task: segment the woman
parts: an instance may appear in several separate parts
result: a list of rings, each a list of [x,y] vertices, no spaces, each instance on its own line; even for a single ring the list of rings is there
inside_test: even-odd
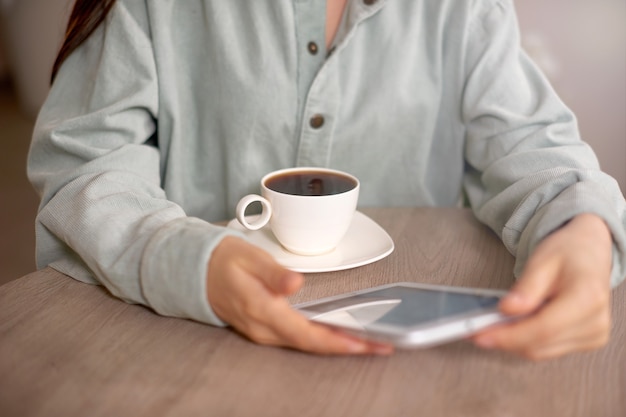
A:
[[[29,160],[29,176],[43,198],[37,221],[38,265],[48,265],[84,282],[101,283],[121,299],[148,305],[160,314],[189,318],[217,325],[229,324],[256,342],[322,353],[390,353],[390,347],[354,339],[308,322],[290,308],[284,297],[302,286],[302,275],[288,271],[233,232],[209,223],[232,217],[238,198],[255,190],[261,175],[288,166],[328,166],[354,173],[363,183],[360,205],[455,205],[466,196],[477,217],[494,230],[516,258],[518,281],[500,307],[505,314],[537,313],[520,322],[486,331],[473,339],[480,347],[505,349],[537,360],[595,348],[606,343],[610,329],[609,290],[626,276],[626,204],[614,180],[600,171],[591,149],[579,139],[575,119],[520,48],[512,0],[460,0],[228,1],[195,0],[186,2],[77,0],[66,39],[56,64],[53,86],[37,122]]]

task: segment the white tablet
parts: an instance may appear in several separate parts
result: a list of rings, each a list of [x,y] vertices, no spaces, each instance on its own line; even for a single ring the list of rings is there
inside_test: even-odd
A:
[[[296,305],[295,307],[310,319],[367,339],[389,342],[400,348],[427,347],[463,338],[489,326],[514,319],[498,313],[498,303],[507,292],[498,290],[438,286],[402,282],[334,296]]]

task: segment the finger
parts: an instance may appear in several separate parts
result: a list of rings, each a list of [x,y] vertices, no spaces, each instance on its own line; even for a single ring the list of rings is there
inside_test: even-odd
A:
[[[565,340],[559,343],[552,343],[542,347],[538,347],[522,352],[523,356],[536,361],[550,359],[562,356],[576,352],[586,352],[598,349],[606,345],[608,341],[608,335],[603,332],[599,332],[593,337],[588,336],[575,338],[576,339]]]
[[[331,329],[319,324],[310,323],[306,326],[298,327],[303,331],[296,334],[282,334],[282,340],[288,341],[286,346],[300,350],[318,354],[391,354],[394,348],[390,345],[365,340]]]
[[[538,309],[551,295],[554,289],[555,281],[559,274],[560,266],[557,258],[547,259],[540,254],[536,254],[539,256],[531,259],[527,264],[522,275],[513,287],[500,303],[499,308],[502,313],[508,315],[527,315]]]
[[[510,352],[535,361],[556,358],[568,354],[576,352],[590,351],[601,347],[607,344],[608,340],[608,332],[598,331],[593,334],[577,335],[571,335],[571,337],[553,340],[546,344],[541,346],[533,345],[523,349],[509,350]]]
[[[320,329],[319,335],[315,335],[313,331],[310,334],[314,341],[311,345],[310,351],[319,354],[359,354],[368,355],[372,354],[379,355],[389,355],[394,352],[394,348],[391,344],[365,340],[327,328],[319,323],[312,326]],[[307,350],[308,343],[303,350]],[[328,345],[327,341],[332,341]],[[318,342],[323,341],[323,343]]]
[[[568,337],[567,333],[581,330],[570,328],[575,323],[580,322],[581,319],[575,311],[572,315],[564,315],[559,311],[559,307],[552,304],[547,306],[534,315],[515,323],[494,328],[491,332],[478,336],[476,341],[479,346],[488,347],[493,347],[510,351],[526,351],[532,347],[545,346],[550,340],[554,341],[560,339]]]
[[[557,342],[556,341],[545,346],[533,348],[523,352],[524,357],[534,360],[540,360],[551,359],[575,352],[584,352],[598,349],[606,345],[609,339],[609,332],[600,329],[592,334],[582,335]]]
[[[610,328],[610,313],[607,306],[602,302],[585,305],[585,301],[576,296],[565,293],[548,304],[537,313],[518,322],[489,329],[476,336],[474,340],[477,345],[486,348],[497,348],[520,353],[528,357],[532,352],[564,345],[573,348],[577,346],[581,349],[586,348],[586,343],[595,344],[598,339],[607,339]]]
[[[274,293],[282,295],[290,295],[298,291],[304,283],[304,277],[300,274],[285,268],[275,261],[273,257],[261,249],[249,244],[245,244],[241,249],[245,252],[241,258],[242,262],[242,267],[247,270],[250,274],[256,276],[268,289]]]
[[[353,354],[357,353],[366,354],[376,353],[381,354],[390,354],[393,350],[390,345],[367,341],[332,329],[326,326],[312,322],[286,303],[286,305],[277,305],[275,310],[270,316],[270,320],[267,324],[267,328],[272,328],[283,346],[316,353],[327,354]]]
[[[260,344],[285,347],[318,354],[389,354],[394,350],[391,346],[364,340],[348,335],[319,324],[311,322],[305,317],[290,307],[285,309],[277,308],[264,321],[256,323],[244,334],[253,341]]]
[[[386,344],[362,339],[332,329],[320,324],[309,323],[309,325],[301,328],[305,331],[300,335],[303,337],[296,336],[292,345],[298,349],[312,352],[320,354],[370,354],[387,355],[393,353],[393,348],[390,344]]]

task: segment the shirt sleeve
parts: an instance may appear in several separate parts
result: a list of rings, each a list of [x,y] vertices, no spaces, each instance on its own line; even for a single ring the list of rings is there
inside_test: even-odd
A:
[[[232,232],[199,219],[188,217],[180,206],[168,200],[161,186],[162,173],[167,168],[160,157],[156,119],[159,111],[158,85],[145,4],[138,2],[117,2],[105,22],[63,65],[37,120],[28,161],[28,176],[42,198],[36,222],[38,267],[50,266],[84,282],[101,283],[114,295],[128,302],[147,305],[162,315],[188,318],[216,325],[224,325],[208,304],[206,276],[210,254],[221,239]]]
[[[559,99],[544,77],[520,47],[519,32],[512,0],[477,2],[477,12],[467,35],[466,80],[462,104],[463,119],[467,127],[465,156],[467,161],[465,187],[470,203],[477,217],[499,235],[510,252],[516,256],[515,274],[519,275],[530,254],[542,239],[578,214],[593,213],[604,219],[611,230],[614,244],[613,253],[612,286],[616,285],[626,277],[626,207],[623,196],[616,181],[600,170],[596,157],[588,145],[580,139],[574,115]]]

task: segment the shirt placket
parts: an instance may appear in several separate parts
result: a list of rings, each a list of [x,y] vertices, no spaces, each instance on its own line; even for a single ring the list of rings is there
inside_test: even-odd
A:
[[[381,8],[385,0],[354,0],[348,6],[343,21],[343,26],[338,32],[342,38],[337,39],[329,55],[325,54],[325,4],[321,1],[298,0],[295,9],[298,36],[299,80],[299,98],[300,130],[295,166],[328,166],[331,154],[333,135],[340,103],[340,91],[338,71],[338,55],[348,42],[359,23],[375,13]]]

